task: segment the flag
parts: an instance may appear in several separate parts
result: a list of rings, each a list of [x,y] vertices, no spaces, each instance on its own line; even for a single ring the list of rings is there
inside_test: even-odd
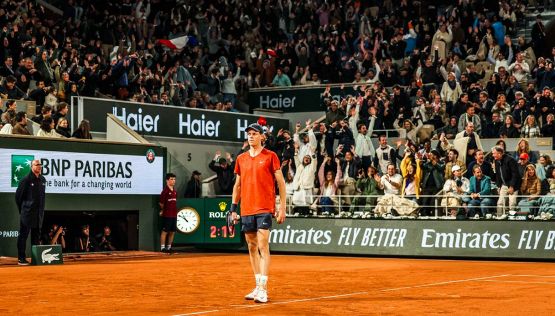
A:
[[[172,39],[168,40],[164,39],[158,40],[158,44],[159,43],[171,49],[181,49],[188,45],[190,46],[194,46],[198,44],[198,43],[197,39],[193,36],[181,36],[183,37],[179,37]]]

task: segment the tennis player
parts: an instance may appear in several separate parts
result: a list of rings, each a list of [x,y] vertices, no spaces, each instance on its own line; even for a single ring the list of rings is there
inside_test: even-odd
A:
[[[235,166],[236,180],[233,190],[231,212],[236,222],[238,219],[236,210],[239,202],[241,202],[242,231],[244,232],[248,246],[251,265],[255,276],[256,286],[253,291],[244,297],[248,300],[253,300],[258,303],[266,303],[268,299],[267,288],[270,259],[269,239],[272,222],[272,216],[275,216],[278,224],[285,222],[286,196],[286,188],[278,157],[275,153],[263,147],[264,139],[264,130],[259,124],[253,123],[246,128],[250,149],[237,157]],[[275,210],[275,184],[277,180],[280,199],[279,210]]]

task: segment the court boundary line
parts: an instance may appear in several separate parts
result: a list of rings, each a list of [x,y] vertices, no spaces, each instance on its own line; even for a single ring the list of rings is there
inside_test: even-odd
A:
[[[482,280],[479,282],[487,282],[504,283],[508,283],[527,284],[544,284],[555,285],[555,282],[544,282],[526,281],[508,280]]]
[[[314,301],[361,295],[370,294],[370,291],[362,291],[358,292],[325,296],[301,299],[290,300],[286,301],[270,302],[262,304],[250,305],[229,305],[233,308],[223,308],[215,310],[200,311],[196,312],[171,315],[174,316],[180,316],[199,315],[238,309],[255,308],[262,308],[274,305],[280,305],[301,302]],[[386,292],[399,290],[434,286],[467,282],[488,280],[488,279],[512,276],[509,274],[504,274],[502,275],[497,275],[475,278],[447,281],[424,284],[418,285],[394,288],[378,290],[378,292]]]

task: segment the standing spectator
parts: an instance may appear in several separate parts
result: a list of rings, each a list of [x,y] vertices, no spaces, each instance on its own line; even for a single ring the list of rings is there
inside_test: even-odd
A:
[[[401,162],[401,170],[403,178],[403,182],[401,188],[401,196],[405,198],[410,200],[415,201],[420,197],[420,185],[422,176],[421,163],[420,159],[417,158],[415,164],[412,163],[411,152],[407,151],[404,158]]]
[[[399,174],[397,172],[395,164],[391,163],[387,165],[387,172],[381,178],[381,183],[380,187],[384,189],[384,194],[388,194],[399,195],[401,187],[403,181],[403,177]]]
[[[469,122],[472,122],[474,126],[474,131],[479,135],[481,135],[482,128],[481,127],[481,122],[480,117],[476,114],[475,113],[475,109],[474,105],[470,104],[468,104],[466,108],[466,113],[461,115],[458,122],[458,131],[460,132],[464,130]]]
[[[301,207],[301,212],[305,213],[308,212],[308,207],[313,203],[313,191],[317,167],[317,160],[315,155],[306,154],[300,158],[300,152],[296,147],[295,160],[296,170],[293,182],[293,187],[294,191],[292,199],[292,203],[296,206]]]
[[[340,166],[340,160],[337,158],[335,158],[336,170],[335,174],[331,169],[327,171],[324,176],[325,169],[329,162],[331,162],[331,157],[327,156],[324,160],[320,167],[318,172],[318,176],[320,184],[320,195],[318,203],[322,215],[327,215],[335,213],[334,209],[334,205],[338,198],[336,194],[340,181],[342,178],[342,174]]]
[[[172,245],[176,230],[177,218],[177,192],[175,189],[176,176],[172,173],[166,173],[166,184],[160,196],[159,202],[160,210],[159,214],[162,218],[162,229],[160,237],[161,252],[171,252]]]
[[[341,164],[342,176],[340,187],[341,193],[343,198],[346,205],[351,205],[351,201],[356,192],[356,180],[359,168],[360,168],[360,158],[356,154],[354,150],[354,146],[351,146],[351,150],[344,153],[344,157],[339,164]],[[343,150],[343,146],[339,145],[337,149],[336,156],[339,156],[342,150]]]
[[[20,215],[20,227],[17,240],[18,256],[18,265],[28,265],[25,252],[27,239],[31,232],[31,245],[38,245],[40,242],[41,230],[44,217],[45,197],[46,179],[41,175],[42,165],[40,160],[36,159],[31,162],[31,172],[20,180],[15,195],[15,199]]]
[[[444,176],[445,164],[440,159],[440,153],[436,150],[432,150],[425,161],[421,162],[422,176],[420,184],[420,188],[422,188],[422,197],[419,204],[423,206],[421,210],[421,215],[428,216],[432,215],[434,208],[429,206],[434,206],[434,199],[433,195],[435,195],[444,187]],[[421,158],[417,155],[417,156],[419,162]]]
[[[356,184],[356,188],[361,191],[361,195],[355,197],[351,206],[351,213],[358,212],[363,213],[364,217],[368,217],[373,210],[377,203],[378,196],[383,194],[383,188],[380,177],[377,173],[377,169],[371,165],[367,169],[360,169]],[[365,170],[368,172],[365,174]]]
[[[377,166],[379,173],[384,174],[388,173],[388,165],[392,164],[394,166],[398,165],[396,164],[397,157],[397,150],[391,146],[387,144],[387,137],[384,135],[380,135],[378,138],[379,146],[376,150],[376,153],[374,159],[374,166]]]
[[[497,204],[497,218],[502,219],[507,217],[506,213],[507,209],[510,211],[515,209],[517,202],[517,196],[521,178],[520,179],[517,162],[513,158],[506,154],[504,149],[500,146],[496,146],[492,149],[492,153],[495,163],[496,183],[499,189],[499,198]],[[508,206],[506,200],[508,197]]]
[[[483,218],[491,217],[491,208],[495,205],[495,201],[488,195],[491,195],[491,178],[488,176],[482,173],[482,168],[476,164],[472,169],[473,175],[470,179],[470,184],[467,197],[463,198],[463,201],[469,205],[467,214],[469,218],[473,218],[480,213]]]
[[[220,194],[225,195],[230,195],[233,190],[234,179],[234,175],[233,171],[235,164],[233,159],[230,153],[226,153],[227,158],[221,157],[221,151],[217,150],[214,158],[209,164],[209,168],[217,174],[218,182],[220,190]]]
[[[494,173],[490,162],[486,162],[485,160],[485,156],[483,150],[477,150],[474,156],[475,160],[470,163],[468,167],[468,169],[465,176],[470,179],[473,175],[474,167],[478,165],[481,169],[481,174],[482,174],[489,177],[490,179],[494,178],[495,174]]]
[[[200,198],[202,192],[201,173],[196,170],[192,173],[191,177],[186,186],[186,189],[184,195],[185,198]]]
[[[461,156],[460,159],[462,161],[467,165],[474,159],[474,153],[479,149],[483,150],[480,138],[474,131],[474,125],[471,121],[466,124],[465,130],[457,134],[454,141],[455,145]],[[461,144],[461,146],[457,146],[457,142]]]
[[[521,128],[521,137],[526,138],[534,138],[541,137],[541,132],[540,128],[537,124],[536,121],[535,116],[531,115],[528,115],[525,120],[522,127]]]

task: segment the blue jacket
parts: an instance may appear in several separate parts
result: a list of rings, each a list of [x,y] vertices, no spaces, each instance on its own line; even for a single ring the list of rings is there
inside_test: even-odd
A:
[[[481,197],[482,196],[490,195],[491,193],[491,180],[489,176],[483,175],[482,177],[481,186],[481,190],[480,192],[476,192],[476,177],[474,176],[471,177],[470,180],[469,194],[472,193],[479,193]]]

